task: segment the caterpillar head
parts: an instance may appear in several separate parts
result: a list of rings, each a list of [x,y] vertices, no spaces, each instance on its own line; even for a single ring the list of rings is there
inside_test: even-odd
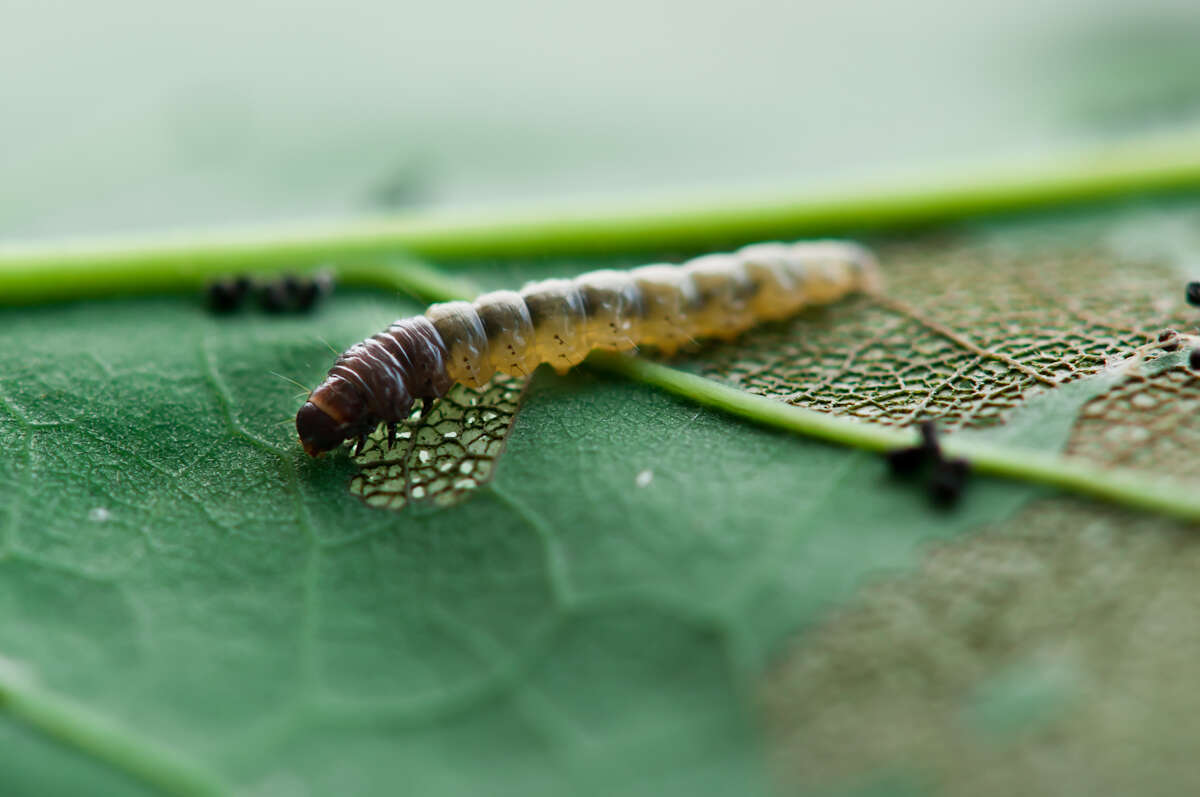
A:
[[[360,392],[345,380],[333,378],[327,380],[310,394],[308,400],[298,412],[296,418],[296,426],[302,446],[309,455],[315,457],[339,447],[344,441],[362,436],[374,426],[371,415]]]
[[[357,436],[357,426],[340,422],[309,400],[298,412],[296,418],[296,426],[302,446],[310,456],[315,457],[338,447],[346,440]]]

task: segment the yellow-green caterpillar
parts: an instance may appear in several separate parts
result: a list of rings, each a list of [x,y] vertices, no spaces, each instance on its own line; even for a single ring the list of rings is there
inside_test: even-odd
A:
[[[733,338],[758,323],[785,318],[806,306],[831,302],[855,291],[874,290],[881,280],[875,257],[861,245],[840,241],[812,242],[754,244],[732,253],[703,255],[680,265],[654,264],[628,270],[597,270],[569,279],[553,279],[530,283],[519,291],[490,291],[471,302],[459,301],[432,305],[424,315],[396,321],[385,331],[355,345],[340,355],[324,382],[313,391],[297,415],[296,426],[305,451],[314,457],[355,438],[360,442],[381,423],[388,423],[389,439],[394,438],[396,424],[409,416],[416,398],[423,399],[425,408],[458,381],[474,387],[484,385],[496,372],[525,377],[543,362],[563,372],[582,361],[593,348],[621,351],[649,345],[670,354],[689,341],[702,338]]]

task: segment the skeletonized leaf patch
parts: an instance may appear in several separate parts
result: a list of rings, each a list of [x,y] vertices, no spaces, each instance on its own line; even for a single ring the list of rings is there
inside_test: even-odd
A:
[[[527,381],[498,374],[489,384],[477,389],[456,384],[423,419],[417,412],[399,428],[395,445],[389,448],[383,426],[373,432],[361,453],[353,457],[362,470],[351,480],[350,491],[372,506],[398,510],[411,503],[427,503],[442,507],[454,505],[468,499],[477,488],[491,479],[516,415]]]

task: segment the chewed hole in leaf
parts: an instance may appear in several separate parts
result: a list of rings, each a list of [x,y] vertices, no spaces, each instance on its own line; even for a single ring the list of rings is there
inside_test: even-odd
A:
[[[502,454],[528,380],[498,375],[487,385],[477,389],[458,384],[439,400],[423,420],[417,412],[397,430],[396,443],[389,448],[385,427],[380,427],[370,435],[361,453],[352,457],[362,470],[351,480],[350,491],[372,507],[399,510],[410,504],[426,503],[440,507],[452,506],[466,500],[494,475],[496,462]]]

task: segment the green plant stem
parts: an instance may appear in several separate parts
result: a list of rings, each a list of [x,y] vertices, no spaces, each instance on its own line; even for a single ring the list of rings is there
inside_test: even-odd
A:
[[[175,795],[216,795],[229,793],[228,787],[198,765],[130,730],[116,725],[80,705],[45,690],[30,679],[15,671],[10,663],[0,660],[0,709],[59,742],[82,751],[165,793]]]
[[[339,284],[357,287],[373,288],[405,293],[425,302],[439,302],[474,297],[480,292],[477,286],[467,280],[454,277],[441,272],[425,263],[409,258],[398,258],[383,262],[354,262],[335,269]]]
[[[194,290],[207,281],[229,274],[301,269],[401,253],[437,260],[558,254],[601,254],[610,252],[713,248],[756,239],[900,229],[942,223],[974,216],[1090,202],[1128,196],[1200,189],[1200,138],[1166,141],[1158,140],[1055,159],[1050,162],[878,186],[853,188],[820,193],[765,193],[575,208],[535,208],[522,213],[427,213],[330,225],[187,234],[147,239],[82,242],[73,246],[35,245],[0,247],[0,305],[119,294]]]
[[[977,473],[1049,486],[1128,507],[1146,510],[1189,521],[1200,521],[1200,494],[1191,486],[1129,470],[1100,468],[1081,460],[1024,449],[956,441],[950,436],[942,446],[948,456],[966,458]],[[883,453],[920,442],[915,432],[856,421],[790,405],[636,357],[597,352],[588,357],[587,364],[650,385],[761,424],[837,444]]]

